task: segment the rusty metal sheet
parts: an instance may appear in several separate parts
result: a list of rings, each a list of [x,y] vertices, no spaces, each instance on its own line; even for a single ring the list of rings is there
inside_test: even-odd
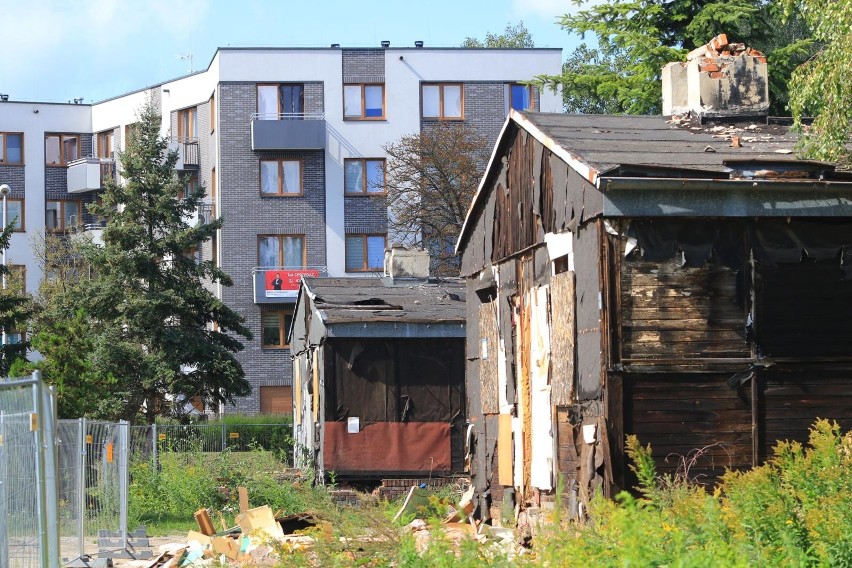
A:
[[[574,402],[575,340],[575,320],[574,273],[569,271],[554,275],[551,279],[551,325],[552,373],[551,372],[552,404],[559,406],[566,406]]]
[[[323,456],[325,470],[344,475],[354,473],[399,473],[423,475],[432,472],[447,472],[451,471],[450,427],[448,423],[421,422],[417,423],[388,422],[365,425],[356,433],[347,433],[347,422],[325,422]]]

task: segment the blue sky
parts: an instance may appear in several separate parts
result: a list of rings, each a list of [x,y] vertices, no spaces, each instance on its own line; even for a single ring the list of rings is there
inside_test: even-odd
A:
[[[423,40],[427,46],[457,46],[468,36],[483,38],[487,32],[502,33],[507,23],[523,20],[538,47],[561,47],[566,55],[581,41],[554,24],[557,15],[578,9],[568,0],[281,0],[78,0],[0,0],[0,93],[9,94],[12,100],[65,102],[79,96],[86,102],[97,101],[189,73],[191,52],[193,70],[206,69],[217,47],[280,46],[305,47],[326,47],[332,43],[355,47],[378,46],[380,41],[389,40],[393,46],[411,46],[415,40]]]

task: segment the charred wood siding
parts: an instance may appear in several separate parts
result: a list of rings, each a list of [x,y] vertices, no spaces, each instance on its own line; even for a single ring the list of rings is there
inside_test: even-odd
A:
[[[807,442],[810,428],[818,418],[836,421],[844,433],[852,429],[852,406],[849,398],[852,393],[852,370],[832,370],[824,368],[773,368],[759,374],[758,417],[760,424],[759,458],[763,461],[772,456],[772,451],[778,440]]]
[[[738,359],[750,357],[750,348],[745,339],[745,326],[746,316],[737,271],[710,262],[698,268],[681,267],[679,258],[658,262],[645,261],[635,253],[622,263],[621,278],[621,313],[622,361],[626,364],[656,363],[684,365],[695,359]]]
[[[778,358],[813,357],[852,358],[852,280],[844,276],[840,262],[836,260],[811,261],[807,260],[799,263],[773,265],[757,265],[755,275],[756,299],[755,314],[757,342],[761,355]]]
[[[752,412],[751,391],[748,385],[733,390],[727,385],[728,374],[691,374],[672,373],[655,375],[626,375],[624,379],[625,399],[625,434],[635,434],[643,445],[650,444],[660,473],[673,473],[687,464],[689,477],[704,483],[713,483],[724,473],[725,468],[740,469],[752,467],[753,458]]]

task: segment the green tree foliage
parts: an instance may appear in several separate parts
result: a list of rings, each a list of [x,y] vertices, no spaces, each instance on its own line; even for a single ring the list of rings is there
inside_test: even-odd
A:
[[[18,273],[13,273],[8,266],[0,264],[0,277],[6,277],[6,288],[0,291],[0,328],[7,333],[7,343],[0,347],[0,376],[5,377],[10,375],[10,369],[17,367],[16,362],[25,361],[28,344],[25,338],[26,323],[31,314],[31,299],[22,292],[25,285],[22,279],[24,274]],[[8,250],[11,236],[14,231],[14,220],[0,232],[0,250]],[[12,335],[20,333],[22,340],[15,343],[8,342]]]
[[[533,37],[522,21],[514,25],[508,22],[503,34],[494,34],[487,31],[484,41],[471,37],[466,37],[460,46],[467,48],[531,48],[535,47]]]
[[[235,353],[243,348],[238,336],[251,337],[240,316],[217,299],[204,284],[230,285],[232,280],[211,261],[197,262],[194,252],[214,236],[222,220],[199,224],[191,220],[204,194],[203,188],[185,197],[185,185],[174,168],[178,155],[168,152],[168,141],[159,136],[160,120],[158,111],[149,103],[141,109],[137,128],[131,135],[126,150],[119,155],[123,182],[107,179],[100,203],[88,206],[92,213],[106,221],[102,245],[74,240],[59,263],[67,272],[58,283],[54,277],[44,290],[46,309],[37,330],[38,346],[43,349],[45,376],[66,393],[65,411],[81,414],[99,413],[101,417],[135,419],[142,413],[148,422],[169,411],[169,401],[199,397],[210,403],[228,402],[251,391]],[[99,393],[104,402],[95,405],[86,389]]]
[[[796,69],[792,76],[790,104],[797,125],[801,127],[801,117],[808,115],[815,117],[812,125],[803,132],[801,149],[807,157],[841,162],[848,167],[852,165],[848,145],[852,127],[852,45],[852,0],[784,0],[788,15],[798,11],[812,30],[820,48],[816,55]]]
[[[566,61],[561,75],[537,77],[542,86],[562,87],[566,112],[599,112],[638,114],[659,114],[661,110],[661,69],[668,62],[685,60],[686,53],[725,32],[731,41],[742,42],[767,54],[770,75],[771,113],[784,113],[787,96],[787,81],[793,68],[811,54],[812,44],[806,29],[795,14],[785,22],[776,5],[766,0],[691,1],[681,0],[617,0],[592,6],[573,15],[564,15],[559,22],[563,29],[574,33],[594,35],[598,46],[596,50],[583,43]],[[588,0],[577,0],[581,5]]]

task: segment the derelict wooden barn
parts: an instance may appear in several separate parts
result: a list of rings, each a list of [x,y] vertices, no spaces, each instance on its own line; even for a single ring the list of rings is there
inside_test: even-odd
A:
[[[660,117],[563,115],[511,112],[460,236],[461,270],[468,288],[467,383],[470,419],[474,427],[473,477],[484,516],[503,499],[514,499],[524,507],[552,495],[559,475],[565,480],[566,495],[581,505],[598,486],[607,494],[632,484],[624,456],[624,436],[635,433],[643,444],[651,444],[661,471],[674,471],[683,457],[703,448],[688,474],[710,483],[728,468],[747,468],[766,459],[777,439],[806,440],[809,426],[819,417],[837,420],[844,429],[852,426],[852,177],[829,164],[795,160],[795,140],[786,127],[762,122],[699,124]]]
[[[320,478],[332,470],[338,478],[423,477],[448,475],[462,472],[465,421],[464,380],[465,289],[461,280],[447,281],[377,278],[303,278],[296,306],[290,344],[294,359],[294,432],[297,463],[315,467]]]

